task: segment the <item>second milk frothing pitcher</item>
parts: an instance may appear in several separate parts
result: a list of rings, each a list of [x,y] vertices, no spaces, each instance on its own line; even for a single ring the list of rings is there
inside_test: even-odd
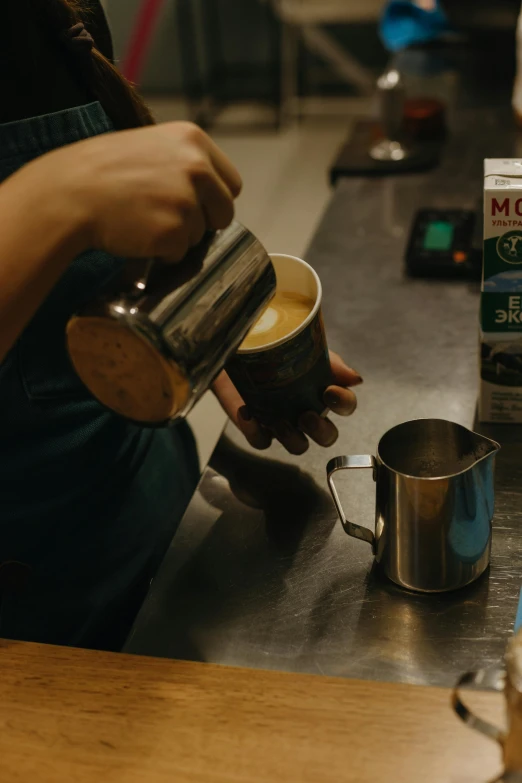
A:
[[[420,419],[401,424],[388,431],[380,440],[376,456],[339,457],[330,461],[327,468],[328,482],[340,519],[347,534],[371,544],[377,562],[388,578],[404,588],[422,592],[442,592],[462,587],[478,578],[489,565],[491,542],[491,526],[494,510],[494,460],[500,445],[453,422],[436,419]],[[376,487],[376,511],[375,532],[347,520],[333,477],[340,469],[372,469]]]

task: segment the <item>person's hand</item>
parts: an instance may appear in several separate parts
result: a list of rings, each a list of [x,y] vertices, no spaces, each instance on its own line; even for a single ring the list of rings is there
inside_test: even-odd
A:
[[[331,420],[312,412],[306,413],[300,418],[299,429],[282,422],[271,430],[260,425],[250,414],[243,400],[227,374],[223,372],[214,383],[213,388],[217,398],[228,416],[236,425],[254,448],[262,450],[267,449],[275,436],[290,453],[298,455],[303,454],[309,447],[309,438],[323,447],[333,446],[338,437],[338,430]],[[335,383],[326,390],[324,397],[325,406],[340,416],[349,416],[357,409],[357,399],[351,388],[363,382],[361,376],[354,370],[348,367],[337,354],[330,352],[331,364]]]
[[[177,262],[210,231],[227,227],[233,219],[235,198],[239,195],[242,185],[240,175],[226,156],[202,130],[190,123],[178,122],[100,136],[51,153],[41,160],[52,171],[55,187],[63,187],[68,201],[68,207],[74,217],[81,211],[80,222],[85,246],[104,250],[116,256],[136,258],[159,258],[168,262]]]

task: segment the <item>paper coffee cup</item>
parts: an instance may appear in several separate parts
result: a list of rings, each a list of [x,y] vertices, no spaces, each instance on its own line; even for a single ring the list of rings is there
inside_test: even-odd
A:
[[[332,384],[333,380],[321,309],[322,299],[322,287],[318,275],[306,262],[293,256],[275,254],[270,256],[276,273],[277,283],[277,292],[302,296],[311,302],[311,309],[302,322],[289,333],[267,343],[251,348],[242,346],[236,354],[228,363],[226,369],[252,415],[267,426],[282,420],[295,425],[302,414],[308,411],[313,411],[321,415],[326,413],[323,397],[325,390]],[[269,325],[275,317],[270,305],[262,317]]]

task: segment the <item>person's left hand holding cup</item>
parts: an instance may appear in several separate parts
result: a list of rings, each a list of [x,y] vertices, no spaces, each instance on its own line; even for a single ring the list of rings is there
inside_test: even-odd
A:
[[[214,383],[214,392],[229,418],[233,421],[253,447],[260,450],[268,449],[272,443],[275,434],[251,417],[239,393],[226,373],[224,371]],[[285,431],[277,430],[277,438],[289,453],[297,455],[305,453],[309,447],[309,439],[325,448],[332,446],[337,440],[339,432],[335,424],[327,417],[323,417],[313,411],[301,415],[298,427],[292,427],[285,423]],[[357,399],[353,389],[363,383],[363,379],[356,370],[349,367],[336,353],[329,352],[334,383],[326,389],[324,396],[324,405],[337,415],[345,417],[353,414],[357,407]]]

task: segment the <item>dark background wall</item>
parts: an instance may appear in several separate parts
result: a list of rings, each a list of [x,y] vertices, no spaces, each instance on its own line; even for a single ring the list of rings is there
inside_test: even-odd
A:
[[[271,31],[267,27],[267,9],[257,0],[227,0],[223,2],[212,1],[212,7],[217,8],[219,23],[219,37],[224,60],[234,71],[237,66],[253,72],[270,66],[272,55]],[[195,10],[204,8],[206,0],[165,0],[154,41],[143,75],[142,88],[156,92],[181,92],[182,82],[179,50],[178,3],[189,2]],[[141,0],[106,0],[106,6],[112,27],[117,55],[123,56]]]

